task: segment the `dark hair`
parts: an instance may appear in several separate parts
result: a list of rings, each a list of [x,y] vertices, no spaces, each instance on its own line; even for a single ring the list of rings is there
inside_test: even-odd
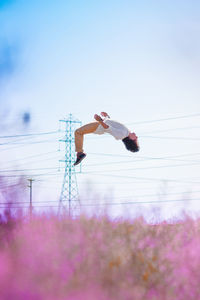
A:
[[[127,137],[123,139],[122,140],[125,145],[126,149],[132,152],[137,152],[139,151],[139,147],[136,141],[133,140],[128,137]]]

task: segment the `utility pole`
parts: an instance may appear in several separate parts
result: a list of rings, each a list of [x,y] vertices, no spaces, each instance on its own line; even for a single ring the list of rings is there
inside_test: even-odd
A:
[[[67,210],[70,216],[75,215],[75,209],[76,211],[80,207],[80,203],[78,193],[78,189],[75,169],[73,164],[75,160],[74,137],[74,132],[77,126],[79,127],[81,126],[81,122],[73,117],[72,114],[69,114],[69,118],[65,119],[59,121],[65,124],[65,136],[59,141],[65,143],[65,159],[60,161],[65,163],[65,171],[64,176],[61,193],[59,203],[59,214],[61,209]]]
[[[32,184],[34,180],[32,179],[28,179],[28,180],[30,184],[28,187],[30,188],[30,198],[29,207],[30,219],[32,216],[33,207],[32,204]]]

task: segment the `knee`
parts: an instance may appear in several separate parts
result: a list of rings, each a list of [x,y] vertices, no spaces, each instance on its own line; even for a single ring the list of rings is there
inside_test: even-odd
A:
[[[75,137],[77,135],[81,135],[82,134],[80,128],[79,128],[75,130]]]

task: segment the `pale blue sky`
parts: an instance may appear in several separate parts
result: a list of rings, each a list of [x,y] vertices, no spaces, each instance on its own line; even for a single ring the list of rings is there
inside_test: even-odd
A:
[[[54,130],[58,129],[58,120],[71,112],[84,123],[91,121],[95,112],[106,111],[114,118],[126,124],[143,121],[194,114],[200,112],[200,88],[199,84],[200,66],[200,3],[196,1],[59,1],[18,1],[0,1],[0,92],[1,104],[4,109],[11,109],[12,116],[22,111],[30,111],[32,115],[32,124],[29,132]],[[164,122],[129,125],[140,137],[141,151],[128,163],[112,166],[112,170],[123,169],[122,173],[126,176],[165,178],[188,178],[198,176],[199,166],[176,167],[153,169],[162,163],[153,161],[150,170],[143,170],[145,162],[137,162],[137,171],[134,160],[143,157],[162,157],[199,152],[199,142],[195,140],[162,139],[164,137],[199,137],[199,129],[189,129],[157,134],[161,139],[145,137],[145,133],[157,130],[166,130],[175,128],[198,127],[199,117]],[[96,139],[88,137],[85,146],[88,153],[112,153],[131,156],[120,143],[108,137]],[[106,161],[104,157],[88,156],[87,161],[83,167],[85,171],[101,170],[97,167],[92,168],[88,165]],[[137,186],[131,182],[128,186],[129,193],[117,191],[117,195],[132,195],[134,189],[144,194],[145,182]],[[159,181],[149,187],[156,191],[162,182]],[[118,185],[118,181],[108,187],[114,191]],[[102,172],[108,173],[111,168],[101,166]],[[104,179],[104,190],[110,182]],[[84,182],[83,173],[78,182]],[[48,163],[56,166],[57,160]],[[113,161],[118,162],[119,157],[115,156]],[[93,184],[100,182],[98,177]],[[91,174],[90,180],[95,180]],[[132,167],[131,171],[125,170]],[[186,187],[182,185],[180,190]]]

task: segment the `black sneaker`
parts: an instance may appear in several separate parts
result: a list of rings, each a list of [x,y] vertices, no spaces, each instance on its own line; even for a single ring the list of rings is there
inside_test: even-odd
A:
[[[85,153],[81,153],[77,155],[77,158],[74,164],[74,166],[78,165],[86,156],[86,154]]]

